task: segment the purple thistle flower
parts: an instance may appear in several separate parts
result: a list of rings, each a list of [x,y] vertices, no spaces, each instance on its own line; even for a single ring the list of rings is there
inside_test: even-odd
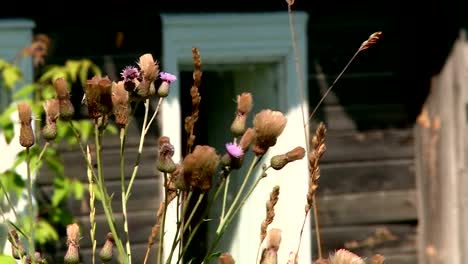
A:
[[[166,81],[166,82],[170,83],[177,80],[176,76],[170,73],[164,72],[160,72],[160,78],[162,81]]]
[[[227,142],[226,147],[228,154],[232,156],[233,157],[238,158],[244,155],[243,149],[238,144],[232,143],[228,143]]]
[[[131,81],[139,77],[140,73],[138,69],[136,67],[130,66],[126,66],[122,72],[121,71],[121,75],[124,79],[124,82]]]

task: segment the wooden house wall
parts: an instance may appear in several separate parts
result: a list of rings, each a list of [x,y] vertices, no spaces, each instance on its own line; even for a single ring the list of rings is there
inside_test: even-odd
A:
[[[399,66],[401,62],[398,53],[398,39],[393,37],[399,28],[391,21],[382,19],[374,21],[371,25],[364,23],[357,25],[329,19],[323,19],[309,25],[309,86],[311,110],[352,56],[363,40],[376,31],[384,31],[384,36],[380,44],[358,55],[347,71],[337,83],[314,119],[314,125],[318,121],[324,121],[328,128],[327,149],[321,164],[321,177],[319,183],[319,221],[325,255],[343,247],[366,257],[376,253],[383,254],[389,263],[416,263],[417,220],[412,125],[418,102],[408,102],[408,96],[418,97],[418,89],[409,90]],[[309,133],[314,133],[315,126],[311,125]]]
[[[407,27],[407,21],[396,17],[379,16],[361,11],[359,16],[326,16],[311,7],[308,37],[309,45],[308,54],[310,109],[314,108],[320,97],[340,72],[362,42],[374,31],[384,31],[384,38],[379,45],[359,55],[336,85],[333,91],[319,110],[309,127],[312,134],[318,121],[324,120],[328,128],[326,153],[322,161],[319,191],[319,213],[324,249],[327,253],[339,248],[346,247],[355,252],[367,256],[376,253],[384,254],[390,264],[417,263],[416,243],[417,229],[416,195],[414,174],[413,125],[424,99],[427,76],[434,70],[427,57],[428,51],[443,62],[444,54],[429,44],[421,48],[411,41],[413,27]],[[155,191],[160,182],[154,167],[156,149],[154,132],[145,145],[142,163],[128,207],[132,244],[136,251],[136,263],[140,263],[160,199]],[[156,33],[147,36],[149,40],[140,46],[143,31],[133,32],[120,22],[125,31],[128,45],[119,51],[112,42],[115,34],[100,35],[97,30],[88,32],[99,46],[99,52],[93,51],[88,44],[82,49],[67,49],[67,44],[75,41],[73,32],[65,30],[55,34],[62,48],[56,50],[58,60],[71,56],[88,56],[105,66],[103,54],[124,66],[125,61],[132,62],[143,52],[152,52],[156,58],[160,56],[159,22],[155,18],[151,28]],[[110,193],[115,192],[114,200],[115,212],[121,217],[118,174],[118,136],[113,136],[109,145],[103,149],[104,163],[109,165],[107,173]],[[86,182],[85,167],[78,151],[63,149],[61,153],[70,175]],[[68,206],[82,221],[84,230],[88,230],[88,203],[85,198],[81,203],[70,201]],[[139,130],[135,125],[128,141],[128,170],[132,165],[137,149]],[[41,189],[50,195],[52,178],[46,169],[39,179]],[[85,255],[90,253],[89,235],[85,231],[81,249]],[[223,8],[210,5],[206,11],[196,3],[198,7],[187,8],[186,12],[210,11]],[[102,211],[98,206],[98,220],[100,224],[106,223]],[[97,39],[106,40],[111,49],[106,49]],[[102,239],[107,231],[101,229],[97,237]],[[232,7],[229,11],[245,11],[245,9]],[[284,6],[277,4],[275,11],[284,10]],[[148,29],[149,18],[145,16],[144,26]],[[165,8],[174,12],[178,10],[179,6]],[[415,53],[410,56],[408,49],[412,49]],[[265,5],[256,9],[265,10]],[[309,7],[302,7],[305,11],[309,11]]]

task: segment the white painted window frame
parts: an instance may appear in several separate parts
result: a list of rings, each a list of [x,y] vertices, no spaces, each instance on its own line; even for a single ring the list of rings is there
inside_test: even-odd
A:
[[[277,63],[281,67],[279,108],[288,118],[288,123],[275,148],[275,153],[286,152],[296,146],[305,146],[306,142],[304,136],[302,108],[307,116],[308,111],[307,92],[307,27],[308,13],[295,12],[296,43],[300,55],[301,75],[306,88],[302,98],[296,69],[294,51],[292,44],[287,12],[274,12],[272,13],[223,13],[201,14],[162,14],[163,49],[162,56],[162,69],[180,76],[181,69],[192,66],[192,47],[197,47],[201,53],[202,66],[213,64],[245,64],[262,62]],[[273,176],[269,174],[269,186],[280,184],[282,195],[276,207],[276,218],[271,226],[282,229],[282,241],[279,254],[279,263],[285,263],[290,251],[296,251],[300,227],[303,221],[305,200],[308,183],[307,161],[304,159],[280,171],[282,175]],[[169,96],[161,106],[162,135],[170,136],[175,149],[176,160],[181,158],[181,147],[182,132],[181,127],[180,82],[173,82]],[[312,255],[310,219],[308,219],[306,225],[299,255],[299,263],[311,263]],[[239,239],[256,248],[258,244],[258,233],[242,235]],[[251,259],[245,260],[236,255],[238,263],[254,263]],[[261,206],[258,210],[264,211],[267,195],[264,200],[256,202]],[[252,223],[260,228],[261,218]],[[171,238],[171,227],[169,227],[167,233]],[[268,193],[271,187],[262,191]],[[246,239],[250,235],[252,239]]]

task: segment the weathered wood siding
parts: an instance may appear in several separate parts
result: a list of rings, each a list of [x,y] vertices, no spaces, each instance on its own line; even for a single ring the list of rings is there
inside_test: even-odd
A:
[[[161,180],[155,166],[157,152],[156,141],[157,137],[155,132],[148,134],[144,145],[137,176],[133,186],[130,198],[127,206],[130,238],[133,251],[133,263],[142,263],[146,250],[147,240],[156,219],[156,212],[160,202],[160,188]],[[113,195],[112,202],[113,209],[120,235],[124,238],[122,216],[119,160],[120,140],[118,135],[106,135],[104,139],[102,156],[107,189],[109,194]],[[82,237],[80,242],[83,264],[91,263],[91,248],[89,214],[90,208],[89,197],[87,194],[82,201],[69,199],[66,208],[76,217],[76,221],[81,225]],[[69,177],[80,180],[87,189],[88,181],[86,171],[86,164],[78,147],[71,149],[65,146],[59,146],[59,151],[65,166],[65,174]],[[135,119],[128,131],[125,156],[126,162],[125,176],[128,184],[137,157],[140,131],[139,125]],[[97,230],[96,237],[98,250],[100,249],[109,230],[101,203],[96,199],[96,212]],[[45,165],[38,178],[38,184],[41,192],[50,198],[53,194],[52,189],[53,173]],[[57,243],[59,250],[55,256],[57,263],[61,263],[64,252],[65,239]],[[155,244],[148,263],[155,263]],[[93,145],[93,139],[88,142]],[[153,129],[149,131],[157,131]]]
[[[328,128],[327,150],[321,163],[321,177],[319,183],[319,217],[323,243],[323,250],[326,255],[340,248],[346,248],[366,257],[378,253],[384,255],[390,264],[417,263],[417,219],[412,130],[413,117],[404,96],[405,86],[397,67],[399,61],[394,55],[395,43],[383,42],[359,55],[348,70],[338,82],[319,110],[309,130],[314,133],[317,121],[324,121]],[[345,25],[331,20],[324,19],[309,25],[309,66],[310,72],[309,79],[311,110],[333,81],[361,43],[373,32],[387,29],[384,34],[395,29],[386,22],[378,22],[374,25]],[[316,250],[314,242],[314,255]]]

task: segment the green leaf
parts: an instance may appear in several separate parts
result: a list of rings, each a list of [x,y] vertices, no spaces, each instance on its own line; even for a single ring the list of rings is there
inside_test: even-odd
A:
[[[101,70],[97,65],[93,64],[92,63],[91,68],[93,75],[100,76],[102,75],[102,71]]]
[[[60,157],[51,156],[47,156],[43,158],[45,159],[45,161],[49,168],[57,174],[62,175],[63,175],[64,171],[64,165],[60,159],[58,158]]]
[[[37,86],[34,84],[30,84],[26,85],[21,88],[14,93],[12,98],[15,100],[18,100],[26,98],[32,98],[33,95],[35,90],[37,89]]]
[[[55,177],[53,183],[54,187],[54,191],[53,195],[51,199],[51,203],[53,207],[57,207],[58,206],[68,197],[70,189],[70,183],[68,179],[63,177]]]
[[[109,133],[113,135],[116,135],[118,132],[117,126],[116,126],[113,124],[108,124],[105,129],[105,132]]]
[[[102,199],[101,191],[100,193],[99,187],[95,182],[93,185],[93,192],[95,196],[96,199],[98,200],[102,200],[101,197]]]
[[[14,137],[15,132],[14,131],[14,126],[12,122],[9,123],[3,126],[1,130],[3,131],[4,137],[7,144],[10,144],[12,140]]]
[[[91,65],[91,62],[88,60],[84,60],[82,63],[80,70],[79,77],[80,77],[80,81],[83,86],[85,85],[88,78],[89,69]]]
[[[61,67],[57,65],[52,65],[54,66],[50,66],[39,78],[38,81],[42,83],[45,83],[49,81],[52,81],[53,76],[57,74],[57,73],[61,71]]]
[[[21,176],[13,170],[8,170],[0,174],[0,180],[5,188],[7,192],[13,192],[19,195],[21,194],[25,187],[25,183]]]
[[[50,220],[52,223],[59,224],[63,226],[65,226],[73,221],[73,215],[68,211],[60,207],[53,207],[55,208],[50,208]]]
[[[78,72],[81,66],[79,61],[73,60],[69,60],[65,63],[65,67],[68,72],[68,75],[72,81],[72,82],[76,82],[76,80],[78,76]]]
[[[16,264],[16,260],[11,256],[4,255],[0,255],[0,263],[5,264]]]
[[[48,242],[49,241],[55,241],[59,239],[59,237],[57,231],[50,223],[43,219],[42,219],[38,221],[36,229],[36,241],[40,244],[44,244]]]
[[[14,66],[3,67],[2,75],[5,86],[10,89],[13,88],[18,81],[21,80],[22,75],[20,69]]]
[[[79,133],[80,133],[82,141],[83,142],[87,141],[94,130],[94,126],[92,124],[89,120],[79,120],[81,121],[74,122],[74,126],[77,128]]]
[[[83,196],[84,192],[84,188],[83,184],[79,181],[77,180],[73,180],[71,183],[70,190],[72,194],[73,192],[75,200],[81,200]]]

